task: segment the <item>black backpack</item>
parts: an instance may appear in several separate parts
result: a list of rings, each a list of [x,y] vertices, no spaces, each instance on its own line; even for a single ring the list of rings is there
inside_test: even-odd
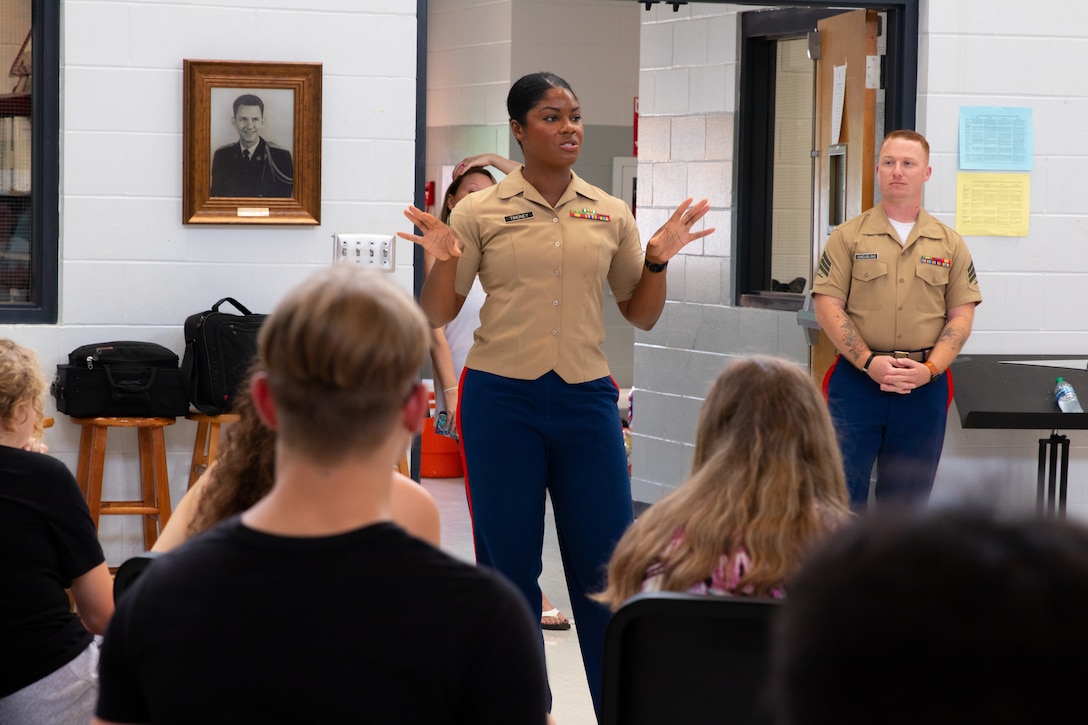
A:
[[[184,323],[185,349],[181,366],[182,377],[187,387],[188,400],[203,414],[216,415],[230,411],[239,384],[244,380],[257,351],[257,337],[260,326],[268,315],[251,313],[247,308],[231,297],[220,299],[210,310],[189,316]],[[230,302],[242,315],[218,311],[223,302]]]

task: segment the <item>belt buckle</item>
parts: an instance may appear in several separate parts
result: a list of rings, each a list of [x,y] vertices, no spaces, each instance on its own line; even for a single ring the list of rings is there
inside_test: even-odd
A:
[[[910,358],[911,353],[907,351],[901,351],[897,350],[892,352],[892,358],[896,359]]]

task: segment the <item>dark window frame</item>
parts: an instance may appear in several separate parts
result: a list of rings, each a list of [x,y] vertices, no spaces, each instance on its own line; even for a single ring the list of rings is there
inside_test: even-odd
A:
[[[770,121],[774,118],[775,38],[794,37],[808,29],[814,29],[818,20],[851,9],[872,9],[887,13],[885,72],[885,116],[887,129],[915,128],[917,107],[918,41],[918,0],[883,2],[844,0],[840,2],[775,2],[774,6],[781,9],[742,15],[740,35],[740,74],[734,155],[732,259],[732,287],[735,306],[799,309],[803,301],[801,295],[785,295],[796,299],[784,300],[782,295],[756,295],[771,288],[771,250],[770,227],[772,189],[773,141]],[[733,1],[737,5],[766,5],[746,0]]]
[[[16,323],[56,324],[58,317],[59,270],[59,140],[60,133],[59,54],[60,4],[54,0],[32,0],[32,30],[31,123],[32,127],[31,172],[31,298],[28,304],[0,303],[0,322],[7,324]]]

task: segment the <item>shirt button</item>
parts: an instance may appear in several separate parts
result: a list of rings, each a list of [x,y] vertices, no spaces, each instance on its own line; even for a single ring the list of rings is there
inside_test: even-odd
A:
[[[552,219],[553,223],[556,223],[560,220],[558,218],[554,218]]]
[[[551,332],[552,335],[555,336],[558,334],[556,329],[552,329]]]
[[[560,242],[559,241],[555,241],[554,244],[555,247],[559,247],[560,246]]]
[[[898,308],[899,311],[902,311],[904,309],[902,305],[901,304]]]
[[[553,300],[553,306],[558,306],[559,302],[557,299],[555,300]]]
[[[556,269],[557,270],[553,270],[553,275],[555,276],[559,276],[560,274],[560,270]]]
[[[904,283],[904,279],[902,278],[900,278],[899,281],[899,283]]]

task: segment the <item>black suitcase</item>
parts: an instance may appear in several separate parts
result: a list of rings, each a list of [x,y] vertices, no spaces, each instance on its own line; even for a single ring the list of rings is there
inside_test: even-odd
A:
[[[167,348],[154,343],[134,341],[112,341],[81,346],[69,353],[69,364],[59,364],[51,388],[59,412],[75,417],[177,417],[189,413],[189,405],[182,383],[178,356]]]

